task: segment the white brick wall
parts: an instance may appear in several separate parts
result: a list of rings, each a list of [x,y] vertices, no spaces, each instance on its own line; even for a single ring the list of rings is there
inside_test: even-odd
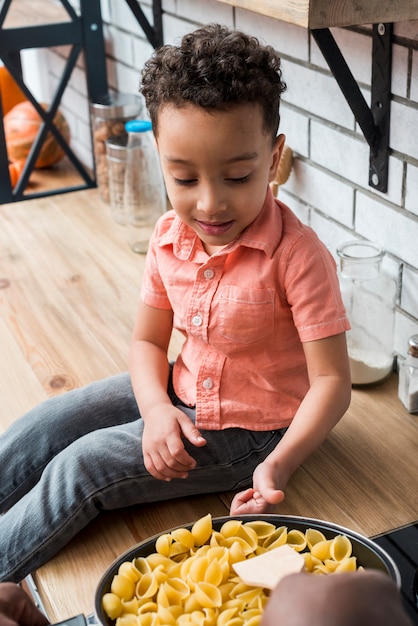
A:
[[[408,336],[418,330],[418,21],[394,24],[395,42],[393,46],[392,90],[389,189],[387,195],[377,192],[368,186],[368,168],[369,150],[353,115],[315,42],[305,29],[287,24],[212,0],[163,0],[163,23],[165,43],[175,43],[182,35],[207,22],[215,21],[247,31],[275,47],[282,55],[284,78],[289,87],[283,98],[281,129],[295,153],[294,169],[288,181],[279,192],[279,197],[290,206],[301,219],[313,227],[334,255],[338,244],[356,238],[369,238],[381,244],[387,251],[385,266],[394,276],[400,273],[400,292],[396,315],[395,350],[404,355]],[[137,92],[140,67],[151,52],[151,48],[123,0],[102,0],[102,13],[106,24],[105,29],[108,75],[111,88],[124,92]],[[367,25],[358,29],[332,29],[333,34],[367,100],[370,96],[371,68],[371,28]],[[89,143],[80,133],[87,132],[86,107],[80,106],[79,98],[84,96],[78,75],[72,93],[65,100],[65,107],[71,122],[76,123],[75,142],[81,154]],[[151,0],[140,3],[147,16],[151,17]]]

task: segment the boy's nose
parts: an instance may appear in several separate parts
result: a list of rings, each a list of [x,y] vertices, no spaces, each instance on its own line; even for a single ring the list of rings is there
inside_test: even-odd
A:
[[[197,202],[197,206],[198,210],[203,212],[207,215],[215,215],[223,211],[227,208],[227,203],[225,198],[219,189],[217,189],[215,185],[204,185],[199,191],[199,196]]]

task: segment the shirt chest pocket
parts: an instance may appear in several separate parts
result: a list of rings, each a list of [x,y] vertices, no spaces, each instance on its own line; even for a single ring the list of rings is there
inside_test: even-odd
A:
[[[273,289],[257,289],[224,285],[221,289],[219,307],[219,334],[229,340],[245,344],[257,341],[274,332],[274,305],[275,293]]]

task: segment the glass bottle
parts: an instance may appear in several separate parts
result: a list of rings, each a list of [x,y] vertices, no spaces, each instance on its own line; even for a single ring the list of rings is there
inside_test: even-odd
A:
[[[396,281],[382,269],[382,261],[386,252],[377,244],[372,242],[359,240],[345,243],[337,248],[337,253],[340,258],[340,268],[339,277],[342,296],[351,327],[347,334],[348,351],[353,386],[375,383],[384,380],[393,369],[393,350],[396,295]]]
[[[150,121],[134,120],[126,123],[125,127],[128,134],[127,155],[124,192],[125,214],[127,222],[129,244],[134,252],[142,254],[147,252],[149,240],[156,222],[166,210],[167,203],[165,186]]]
[[[398,394],[401,401],[409,413],[418,413],[418,333],[409,338],[408,345],[408,353],[406,358],[401,364],[399,368],[399,385]]]

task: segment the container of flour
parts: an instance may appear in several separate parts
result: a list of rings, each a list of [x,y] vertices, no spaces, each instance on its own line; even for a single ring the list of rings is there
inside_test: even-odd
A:
[[[361,240],[344,243],[336,250],[340,260],[339,280],[344,303],[351,326],[351,330],[347,334],[348,349],[352,381],[352,385],[365,385],[379,382],[388,377],[393,367],[393,350],[396,295],[396,281],[381,268],[385,252],[377,243]]]

